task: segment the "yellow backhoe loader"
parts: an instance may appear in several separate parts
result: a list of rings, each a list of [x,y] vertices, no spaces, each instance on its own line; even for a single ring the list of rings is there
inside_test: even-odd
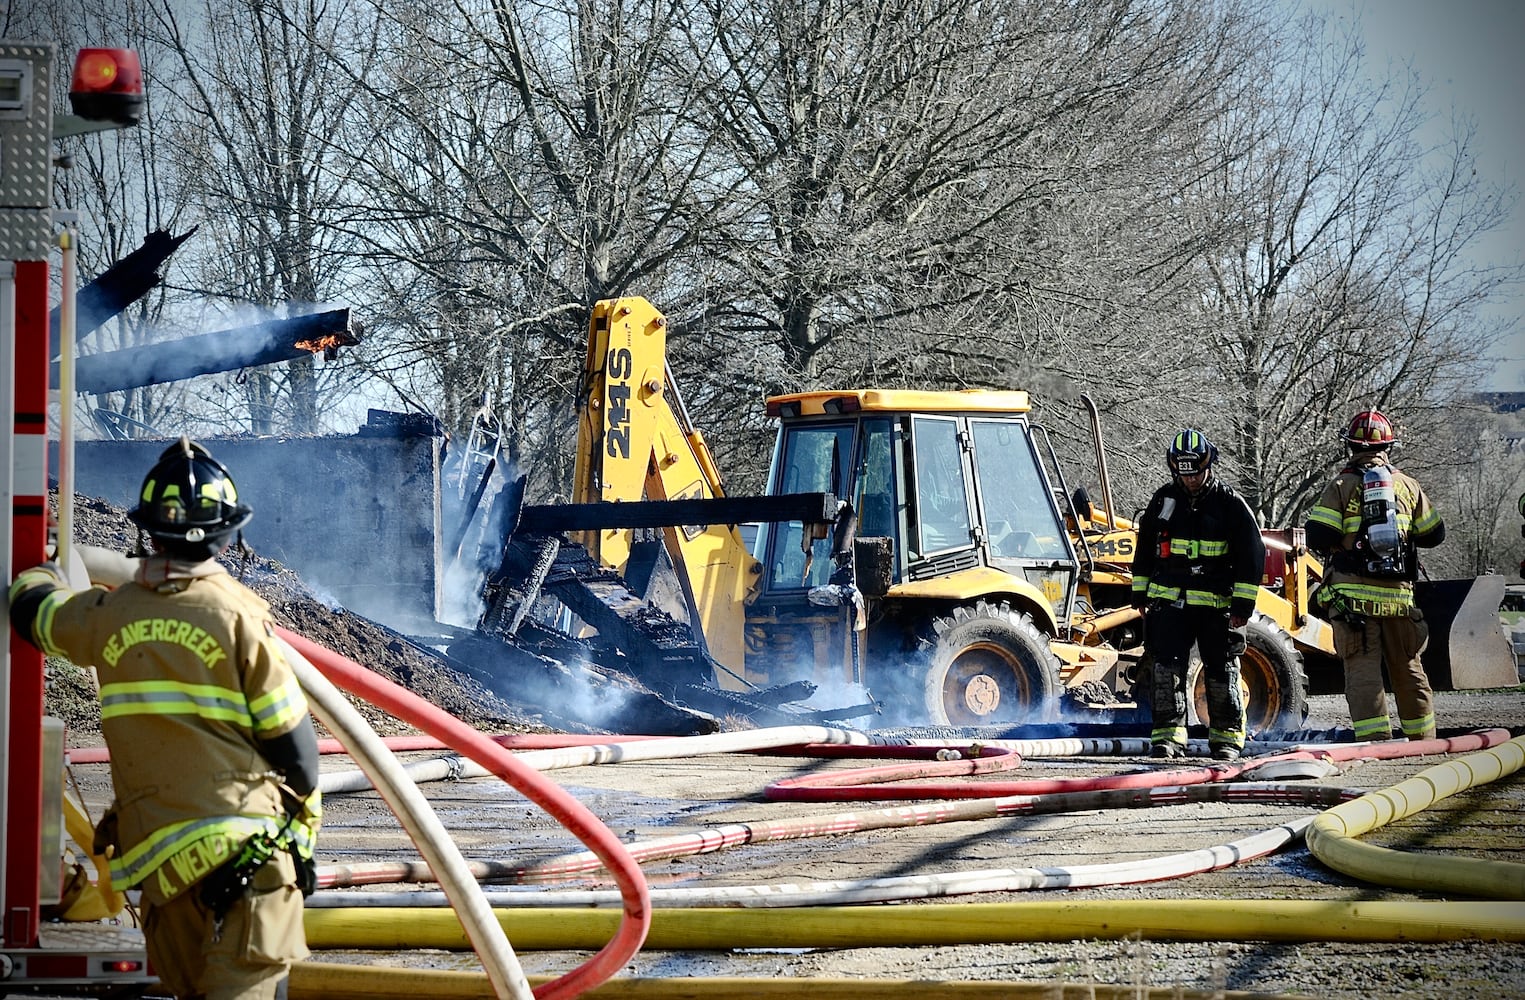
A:
[[[596,562],[621,574],[636,593],[651,593],[658,564],[671,568],[664,607],[691,626],[714,669],[713,684],[742,693],[807,682],[823,696],[867,689],[888,724],[972,725],[1128,717],[1142,676],[1139,613],[1130,606],[1135,525],[1113,507],[1097,411],[1088,398],[1101,502],[1070,484],[1044,429],[1029,420],[1030,400],[1025,391],[922,391],[866,389],[781,395],[767,400],[767,414],[780,422],[766,498],[727,498],[709,449],[680,401],[666,362],[666,319],[644,298],[601,301],[592,315],[583,384],[573,517],[531,507],[519,523],[541,529],[566,528]],[[1270,557],[1241,665],[1252,732],[1296,730],[1306,717],[1310,669],[1320,689],[1339,690],[1329,624],[1308,613],[1308,596],[1322,569],[1297,530],[1266,531]],[[1487,581],[1465,581],[1436,598],[1433,675],[1438,687],[1491,687],[1518,683],[1493,603],[1490,626]],[[1205,687],[1192,676],[1196,718],[1205,716]],[[761,523],[749,548],[740,529],[747,520]]]

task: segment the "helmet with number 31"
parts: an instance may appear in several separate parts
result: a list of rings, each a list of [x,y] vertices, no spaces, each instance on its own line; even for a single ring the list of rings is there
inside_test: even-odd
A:
[[[1193,429],[1185,429],[1176,434],[1167,449],[1167,464],[1174,475],[1196,475],[1207,471],[1217,459],[1217,449],[1205,435]]]

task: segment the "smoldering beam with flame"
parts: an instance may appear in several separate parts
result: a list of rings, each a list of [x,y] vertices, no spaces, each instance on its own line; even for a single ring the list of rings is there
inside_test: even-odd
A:
[[[351,325],[348,307],[133,348],[84,356],[76,361],[75,379],[77,392],[97,394],[182,380],[197,376],[274,364],[320,353],[332,361],[340,347],[358,345],[363,329]],[[54,389],[58,383],[58,365],[54,364],[51,377]]]

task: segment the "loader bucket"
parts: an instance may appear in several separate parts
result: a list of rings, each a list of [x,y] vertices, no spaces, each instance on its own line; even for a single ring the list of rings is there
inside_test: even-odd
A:
[[[1429,626],[1429,641],[1422,658],[1425,669],[1435,690],[1477,689],[1517,686],[1520,680],[1512,649],[1502,630],[1499,610],[1504,594],[1505,583],[1503,575],[1489,574],[1475,578],[1421,581],[1416,586],[1415,599]]]

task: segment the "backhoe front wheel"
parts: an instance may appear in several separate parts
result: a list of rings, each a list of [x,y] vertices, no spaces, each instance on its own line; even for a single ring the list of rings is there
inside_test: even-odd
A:
[[[1246,701],[1246,734],[1296,730],[1302,728],[1309,712],[1308,683],[1303,660],[1290,635],[1272,619],[1258,613],[1252,616],[1246,628],[1247,650],[1240,657],[1240,688]],[[1207,724],[1206,684],[1202,674],[1200,659],[1194,647],[1188,675],[1189,722]]]
[[[1059,663],[1049,647],[1049,640],[1027,614],[1013,610],[1006,602],[998,606],[982,601],[971,607],[957,607],[951,615],[933,620],[922,639],[927,656],[922,695],[928,720],[931,725],[967,726],[1048,721],[1058,701]]]

